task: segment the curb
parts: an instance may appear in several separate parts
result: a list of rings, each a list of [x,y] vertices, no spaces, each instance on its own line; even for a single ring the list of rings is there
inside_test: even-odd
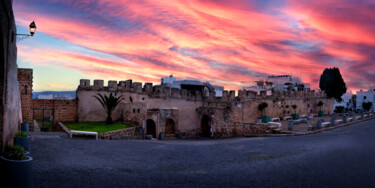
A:
[[[335,129],[348,126],[370,120],[375,119],[375,117],[370,117],[372,118],[368,118],[351,122],[337,126],[330,127],[314,131],[312,131],[304,133],[292,133],[292,132],[288,134],[284,133],[285,134],[253,134],[243,136],[245,137],[276,137],[293,136],[301,136],[306,135],[319,133]]]

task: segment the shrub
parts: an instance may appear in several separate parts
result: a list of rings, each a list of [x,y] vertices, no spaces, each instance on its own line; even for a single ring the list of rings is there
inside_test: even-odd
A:
[[[263,102],[258,105],[258,110],[261,111],[263,117],[264,109],[268,107],[268,104],[265,102]]]
[[[369,111],[372,106],[372,102],[363,102],[362,105],[363,109],[367,111]]]
[[[294,109],[294,110],[296,114],[296,111],[297,105],[295,104],[294,103],[291,107]]]
[[[27,160],[28,158],[24,156],[25,151],[23,147],[19,145],[15,145],[11,146],[12,145],[6,145],[5,149],[4,150],[4,157],[11,160]]]
[[[322,101],[320,101],[317,103],[317,106],[321,107],[320,108],[320,112],[321,110],[321,109],[324,104]]]
[[[28,136],[27,132],[21,131],[19,132],[17,132],[15,136],[18,137],[27,137]]]
[[[343,113],[344,109],[344,106],[336,106],[335,110],[333,111],[336,113]]]

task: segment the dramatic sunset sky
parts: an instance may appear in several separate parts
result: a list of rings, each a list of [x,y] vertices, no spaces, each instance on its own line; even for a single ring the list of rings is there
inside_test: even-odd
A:
[[[76,90],[80,78],[99,79],[110,80],[130,80],[160,84],[160,78],[172,74],[179,79],[197,79],[224,86],[228,89],[242,89],[241,81],[254,81],[267,75],[290,74],[302,77],[302,81],[311,83],[312,88],[318,88],[320,76],[326,67],[339,67],[349,90],[367,89],[375,85],[375,0],[203,0],[31,0],[13,0],[13,4],[18,33],[27,33],[28,26],[34,19],[37,26],[35,37],[18,42],[18,64],[20,68],[34,68],[34,91],[55,90]]]

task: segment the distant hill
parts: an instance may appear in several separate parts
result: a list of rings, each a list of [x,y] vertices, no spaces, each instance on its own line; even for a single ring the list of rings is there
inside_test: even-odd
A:
[[[43,95],[55,94],[62,95],[71,95],[73,99],[74,98],[76,97],[76,91],[43,91],[41,92],[33,92],[32,98],[35,99],[37,99],[40,94]]]

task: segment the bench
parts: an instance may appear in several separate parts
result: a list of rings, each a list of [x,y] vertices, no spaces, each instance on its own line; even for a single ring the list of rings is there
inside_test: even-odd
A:
[[[329,126],[332,124],[329,122],[322,122],[321,125],[323,127],[327,126],[325,125]]]
[[[285,116],[283,119],[285,120],[292,119],[292,117],[290,116]]]
[[[70,138],[72,138],[72,135],[75,134],[81,134],[88,135],[92,135],[96,136],[96,140],[98,140],[98,133],[96,132],[83,131],[71,130],[70,133]]]
[[[271,118],[271,122],[278,121],[280,121],[280,118]]]
[[[277,127],[281,127],[281,123],[275,122],[267,122],[272,125],[277,125]]]
[[[341,119],[339,120],[335,120],[335,123],[340,124],[338,123],[343,123],[343,120]]]
[[[353,121],[353,118],[347,118],[347,120],[348,122]]]

